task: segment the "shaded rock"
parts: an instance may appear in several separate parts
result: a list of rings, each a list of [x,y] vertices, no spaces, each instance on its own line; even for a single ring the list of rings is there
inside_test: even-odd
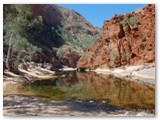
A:
[[[62,20],[62,15],[61,15],[59,10],[58,7],[59,6],[54,5],[40,4],[32,4],[31,6],[34,16],[38,16],[41,15],[47,24],[51,25],[60,24],[61,18]]]

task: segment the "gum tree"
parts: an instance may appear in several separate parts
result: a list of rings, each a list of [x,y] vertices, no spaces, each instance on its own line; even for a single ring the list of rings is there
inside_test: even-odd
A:
[[[25,51],[26,55],[25,58],[27,55],[29,56],[34,54],[35,52],[40,51],[40,48],[36,47],[38,46],[33,46],[32,44],[28,42],[27,32],[34,27],[36,27],[40,29],[42,26],[42,17],[40,16],[36,18],[35,19],[32,15],[31,9],[29,5],[15,4],[4,4],[3,9],[3,22],[4,20],[3,26],[4,24],[3,31],[3,44],[8,46],[8,50],[5,61],[6,67],[9,71],[13,71],[14,72],[18,66],[18,65],[22,60],[23,62],[24,57],[20,58]],[[14,52],[14,56],[13,54]]]

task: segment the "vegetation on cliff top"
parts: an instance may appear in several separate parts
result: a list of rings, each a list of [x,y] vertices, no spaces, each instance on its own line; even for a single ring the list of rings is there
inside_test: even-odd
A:
[[[122,25],[124,25],[128,23],[128,24],[133,25],[137,23],[140,23],[140,19],[136,17],[128,17],[124,18],[121,22]]]

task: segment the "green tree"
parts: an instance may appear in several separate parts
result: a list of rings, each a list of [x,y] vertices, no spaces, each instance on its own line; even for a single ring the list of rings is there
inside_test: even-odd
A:
[[[34,55],[32,54],[36,52],[41,50],[38,47],[34,46],[28,42],[27,37],[27,31],[34,27],[38,29],[42,29],[42,21],[43,23],[42,17],[38,16],[40,17],[34,18],[32,15],[31,9],[29,5],[15,4],[5,4],[3,7],[4,11],[3,12],[4,29],[3,27],[4,37],[3,36],[4,41],[4,44],[8,45],[8,51],[7,56],[5,61],[7,69],[10,71],[14,71],[15,69],[22,60],[24,58],[20,58],[22,51],[26,51],[25,52],[30,54],[27,55]],[[11,54],[15,53],[18,55],[14,58],[12,58],[13,55]]]

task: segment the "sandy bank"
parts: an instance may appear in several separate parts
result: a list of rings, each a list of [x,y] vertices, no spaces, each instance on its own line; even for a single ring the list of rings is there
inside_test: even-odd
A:
[[[73,68],[65,67],[58,70],[63,71],[73,71],[77,69],[75,68]]]
[[[139,80],[146,83],[150,84],[155,85],[155,65],[153,64],[147,64],[147,65],[131,66],[129,66],[125,68],[121,68],[107,69],[100,69],[100,68],[93,70],[95,72],[105,74],[113,74],[119,76],[127,77],[134,80],[134,79]]]
[[[24,68],[20,66],[18,67],[18,71],[19,73],[17,74],[13,73],[7,70],[4,71],[3,79],[5,83],[5,81],[18,82],[30,82],[36,80],[42,80],[51,79],[55,77],[57,77],[55,72],[50,70],[45,69],[40,67],[34,67],[30,66],[24,69]]]

